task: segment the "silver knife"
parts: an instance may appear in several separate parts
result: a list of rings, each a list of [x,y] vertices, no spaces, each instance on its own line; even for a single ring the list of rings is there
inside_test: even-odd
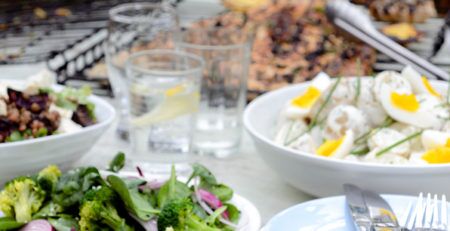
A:
[[[349,184],[345,184],[343,186],[347,204],[350,210],[352,218],[356,227],[360,231],[367,231],[371,230],[371,222],[369,212],[364,200],[363,194],[361,189],[354,185]]]
[[[401,230],[401,228],[398,223],[398,221],[395,214],[390,206],[381,196],[374,192],[370,191],[363,191],[362,193],[367,207],[372,225],[372,230],[390,230],[394,231]]]

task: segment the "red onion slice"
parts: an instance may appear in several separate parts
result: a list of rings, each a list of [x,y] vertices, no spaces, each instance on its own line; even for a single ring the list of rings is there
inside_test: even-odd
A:
[[[21,231],[52,231],[54,230],[50,223],[46,220],[42,219],[37,219],[39,220],[35,220],[31,221],[19,230]]]
[[[197,185],[195,183],[194,186],[194,190],[195,198],[201,207],[205,210],[208,215],[210,215],[214,212],[211,208],[211,207],[206,204],[203,200],[201,194],[200,196],[200,191],[203,189],[198,189]],[[220,222],[232,228],[237,230],[239,229],[238,225],[235,224],[221,217],[218,218]],[[210,194],[217,198],[214,194],[207,192]],[[206,192],[208,191],[204,190],[202,191],[206,191]],[[221,204],[220,200],[219,201]]]

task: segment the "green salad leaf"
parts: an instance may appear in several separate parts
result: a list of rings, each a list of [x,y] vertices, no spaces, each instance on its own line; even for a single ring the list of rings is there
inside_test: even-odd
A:
[[[110,163],[109,166],[108,171],[116,172],[116,173],[120,171],[125,165],[125,154],[123,152],[119,152]]]
[[[81,229],[79,227],[78,221],[76,219],[69,215],[61,215],[61,216],[54,218],[49,218],[48,221],[53,227],[55,229],[58,231],[70,231],[77,230]]]
[[[175,199],[181,199],[190,197],[192,193],[190,188],[185,184],[177,180],[175,171],[175,167],[173,166],[172,168],[171,175],[170,179],[161,187],[157,195],[157,199],[158,205],[161,209],[168,202]]]
[[[120,197],[128,210],[133,214],[139,218],[145,221],[149,220],[156,215],[159,211],[153,208],[147,196],[139,191],[137,181],[131,179],[130,183],[127,184],[126,180],[114,175],[107,176],[107,181],[110,183],[111,187]],[[145,182],[146,181],[140,181]]]
[[[23,222],[19,222],[14,219],[15,218],[7,217],[1,217],[0,220],[0,230],[15,230],[25,225],[25,223]]]
[[[69,208],[75,206],[79,206],[80,203],[85,193],[93,187],[103,185],[105,184],[97,168],[93,167],[80,167],[69,171],[61,176],[60,179],[56,185],[55,190],[52,196],[53,201],[58,204],[65,208]]]

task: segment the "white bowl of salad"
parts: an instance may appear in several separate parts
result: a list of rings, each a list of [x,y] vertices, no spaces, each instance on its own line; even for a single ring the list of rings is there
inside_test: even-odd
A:
[[[0,182],[7,180],[18,174],[23,174],[41,169],[51,162],[59,165],[64,169],[78,159],[92,147],[113,121],[115,114],[113,107],[104,100],[91,94],[89,88],[74,89],[56,85],[53,74],[45,69],[24,81],[0,80]]]
[[[125,157],[124,153],[119,153],[111,162],[108,169],[103,171],[91,166],[82,166],[63,173],[56,165],[51,165],[31,175],[23,176],[17,176],[0,189],[0,230],[41,231],[89,230],[156,231],[258,231],[261,225],[260,214],[254,205],[243,197],[236,194],[232,188],[218,181],[214,175],[205,167],[199,164],[193,164],[193,172],[186,181],[178,178],[174,167],[170,175],[160,176],[143,174],[149,169],[137,169],[137,171],[120,171],[125,164]]]
[[[246,109],[244,115],[244,124],[254,141],[259,152],[266,162],[290,184],[308,193],[318,196],[327,196],[341,194],[343,183],[351,183],[382,193],[416,194],[424,190],[436,193],[450,193],[450,184],[446,183],[450,174],[450,106],[447,94],[449,87],[446,81],[429,81],[410,67],[405,67],[402,72],[386,71],[373,76],[340,78],[331,78],[323,72],[311,81],[270,92],[254,100]]]

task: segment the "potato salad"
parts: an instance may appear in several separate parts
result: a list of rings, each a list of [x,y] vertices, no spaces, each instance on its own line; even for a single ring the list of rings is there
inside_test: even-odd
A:
[[[447,90],[434,88],[427,78],[408,66],[399,73],[394,71],[384,71],[372,77],[336,78],[331,79],[327,74],[323,73],[318,74],[303,91],[286,103],[280,114],[275,137],[275,142],[303,153],[351,161],[368,162],[384,164],[435,164],[450,163],[450,109],[449,98],[443,93]]]

